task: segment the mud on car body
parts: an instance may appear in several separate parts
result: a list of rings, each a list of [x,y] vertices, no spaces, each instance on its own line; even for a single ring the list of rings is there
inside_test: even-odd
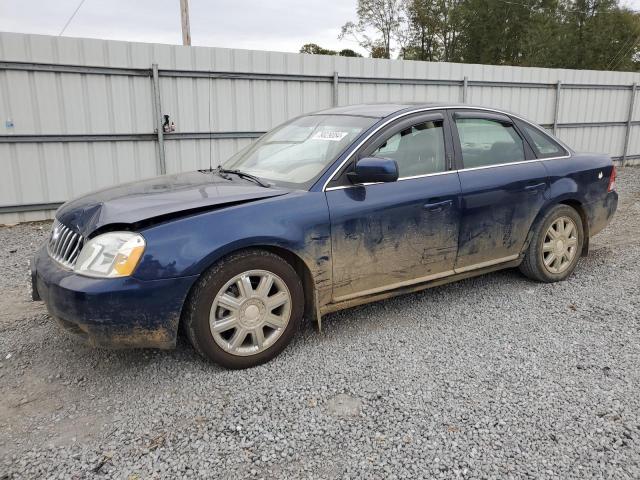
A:
[[[530,278],[544,282],[565,280],[588,249],[589,238],[607,225],[616,210],[615,168],[607,155],[576,153],[544,130],[515,115],[487,108],[441,104],[408,105],[375,104],[336,108],[299,117],[276,128],[214,169],[164,176],[105,189],[69,202],[58,209],[49,242],[35,256],[32,263],[33,296],[44,301],[50,312],[62,325],[96,345],[173,348],[181,325],[198,352],[228,368],[244,368],[263,363],[281,352],[293,337],[304,315],[317,322],[328,312],[509,267],[517,267]]]

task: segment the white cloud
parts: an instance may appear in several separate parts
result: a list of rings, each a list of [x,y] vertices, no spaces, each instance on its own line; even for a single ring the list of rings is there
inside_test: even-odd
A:
[[[336,49],[351,48],[359,51],[358,46],[350,41],[337,39],[342,24],[349,20],[355,20],[356,0],[282,0],[274,2],[239,0],[190,0],[190,13],[192,44],[197,45],[297,52],[304,43],[316,43],[326,48]],[[177,44],[181,43],[179,0],[86,0],[65,32],[66,36],[98,38]],[[80,0],[0,0],[0,31],[6,31],[57,35],[77,6]]]

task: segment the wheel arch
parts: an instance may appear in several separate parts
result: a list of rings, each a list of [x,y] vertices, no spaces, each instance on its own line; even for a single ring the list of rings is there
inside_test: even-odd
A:
[[[588,219],[586,212],[582,203],[576,199],[566,199],[557,203],[560,204],[567,205],[577,211],[581,219],[583,228],[583,246],[581,256],[587,256],[589,249],[590,229]]]
[[[531,225],[525,244],[523,247],[522,252],[526,251],[529,245],[535,230],[544,217],[549,211],[552,208],[557,205],[565,205],[574,209],[579,215],[582,221],[584,238],[581,256],[587,256],[589,249],[589,239],[590,235],[588,218],[582,202],[574,197],[566,197],[568,198],[555,199],[545,204],[540,210]]]
[[[313,275],[307,263],[297,254],[290,250],[280,246],[269,245],[258,246],[252,248],[264,249],[279,256],[292,266],[298,275],[302,283],[304,295],[304,313],[305,317],[310,319],[320,326],[320,320],[316,287]]]
[[[303,258],[293,251],[282,246],[264,243],[266,244],[255,244],[240,246],[234,249],[227,251],[222,255],[218,256],[207,265],[202,271],[199,276],[201,276],[216,264],[226,258],[241,251],[252,250],[265,250],[278,256],[288,263],[295,271],[298,275],[302,283],[304,295],[304,316],[317,324],[320,329],[320,317],[319,312],[317,291],[311,270]],[[181,311],[179,324],[179,328],[182,328],[186,306],[193,292],[197,287],[199,280],[196,280],[191,287],[185,298]]]

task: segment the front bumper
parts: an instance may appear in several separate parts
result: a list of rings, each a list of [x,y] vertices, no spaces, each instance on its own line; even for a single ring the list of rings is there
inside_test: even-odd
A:
[[[64,268],[50,258],[44,247],[36,253],[31,263],[32,293],[34,300],[43,299],[49,312],[65,328],[85,339],[89,344],[99,346],[141,348],[175,348],[179,320],[185,299],[197,276],[183,277],[150,281],[142,281],[132,277],[104,279],[86,277]]]

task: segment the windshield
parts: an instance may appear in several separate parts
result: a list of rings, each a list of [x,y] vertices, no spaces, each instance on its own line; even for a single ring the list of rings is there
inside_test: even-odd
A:
[[[297,188],[310,186],[321,174],[359,134],[378,120],[377,118],[335,115],[311,115],[297,118],[270,131],[254,143],[235,154],[222,165],[224,169],[237,169],[275,183]]]

